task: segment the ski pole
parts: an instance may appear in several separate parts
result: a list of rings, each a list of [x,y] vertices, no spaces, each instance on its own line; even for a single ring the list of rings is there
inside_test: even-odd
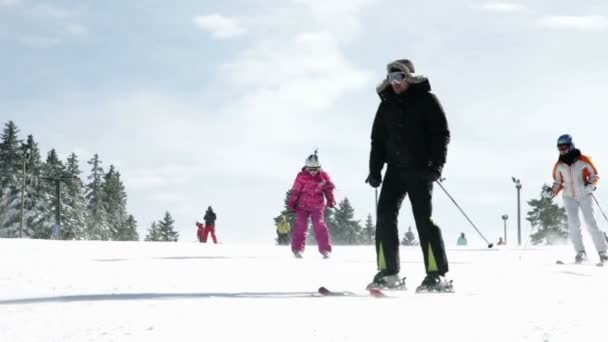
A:
[[[376,212],[376,216],[377,218],[378,208],[378,191],[376,187],[375,189],[375,198]]]
[[[488,242],[488,248],[492,248],[493,244],[488,241],[473,222],[471,220],[450,194],[449,193],[442,184],[441,182],[443,179],[439,180],[436,181],[436,182],[451,200],[464,216],[473,227],[478,233],[487,244]]]
[[[592,197],[596,203],[599,209],[603,216],[606,220],[607,222],[608,220],[608,218],[602,208],[599,202],[594,195],[595,194],[591,194]]]

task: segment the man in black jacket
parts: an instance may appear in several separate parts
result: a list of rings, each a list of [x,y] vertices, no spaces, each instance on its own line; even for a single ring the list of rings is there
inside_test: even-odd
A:
[[[409,195],[425,263],[426,276],[418,290],[446,290],[451,287],[445,279],[445,275],[448,271],[448,263],[443,240],[440,229],[432,220],[432,195],[433,183],[440,179],[446,159],[450,135],[445,114],[436,96],[432,93],[428,79],[416,74],[412,62],[408,60],[398,60],[387,65],[387,78],[376,88],[381,100],[372,128],[368,183],[375,188],[382,186],[377,212],[376,246],[378,271],[370,287],[398,288],[404,285],[399,276],[400,269],[399,250],[398,215],[402,203],[407,193]],[[383,182],[381,172],[386,162],[387,168]]]

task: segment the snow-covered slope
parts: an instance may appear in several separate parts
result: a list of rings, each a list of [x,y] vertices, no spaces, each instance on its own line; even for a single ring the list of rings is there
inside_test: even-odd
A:
[[[314,297],[310,295],[321,285],[338,290],[362,291],[375,272],[373,247],[336,247],[331,260],[323,260],[312,245],[308,248],[302,260],[293,259],[288,247],[253,245],[205,245],[193,243],[145,243],[41,241],[0,239],[0,341],[56,341],[67,342],[98,341],[262,341],[266,342],[327,341],[539,341],[602,341],[608,339],[605,327],[605,307],[607,303],[608,269],[587,265],[555,265],[556,258],[570,259],[573,253],[569,247],[520,250],[456,249],[448,250],[456,294],[415,294],[411,289],[395,298],[347,297]],[[402,248],[402,266],[409,288],[413,289],[424,277],[421,254],[418,248]]]

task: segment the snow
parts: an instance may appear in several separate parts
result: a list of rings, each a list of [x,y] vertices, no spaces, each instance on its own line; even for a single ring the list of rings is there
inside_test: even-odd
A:
[[[574,256],[571,247],[557,247],[518,249],[453,248],[448,250],[456,294],[414,294],[413,289],[424,277],[420,250],[415,247],[401,248],[402,272],[410,289],[394,298],[350,297],[313,297],[309,294],[322,285],[334,290],[349,290],[364,293],[363,289],[375,272],[373,246],[350,247],[336,246],[331,260],[323,260],[313,245],[308,247],[302,260],[293,258],[288,247],[268,245],[128,242],[55,241],[0,239],[0,341],[79,341],[262,341],[266,342],[327,341],[528,341],[603,341],[608,269],[587,265],[555,265],[557,259],[569,260]]]

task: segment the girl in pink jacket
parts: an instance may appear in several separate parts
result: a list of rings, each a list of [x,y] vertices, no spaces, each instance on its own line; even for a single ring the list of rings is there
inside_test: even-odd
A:
[[[335,187],[327,173],[321,169],[316,149],[314,153],[305,160],[305,167],[299,172],[294,183],[291,195],[288,202],[288,207],[296,212],[296,219],[292,239],[292,250],[296,258],[301,258],[304,250],[309,217],[312,217],[312,222],[319,250],[324,258],[329,258],[332,249],[328,227],[324,219],[324,211],[325,207],[333,208],[336,204],[333,191]]]

